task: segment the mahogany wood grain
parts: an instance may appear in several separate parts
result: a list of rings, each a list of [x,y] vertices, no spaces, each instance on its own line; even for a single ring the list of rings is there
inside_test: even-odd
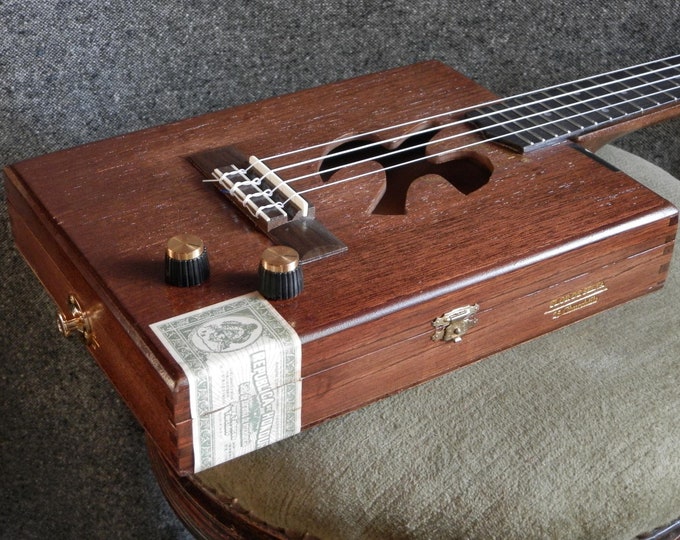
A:
[[[378,351],[338,365],[333,369],[312,374],[305,378],[303,388],[303,426],[308,427],[386,396],[460,367],[504,349],[584,318],[584,313],[577,311],[554,320],[545,314],[552,300],[576,290],[603,281],[608,289],[596,303],[583,310],[589,316],[661,287],[662,276],[660,272],[670,260],[670,253],[665,246],[660,246],[631,266],[628,261],[621,261],[539,292],[522,296],[479,311],[479,325],[465,335],[460,343],[431,342],[432,330],[424,324],[420,327],[421,332]],[[509,275],[464,292],[460,303],[452,302],[450,306],[464,305],[486,297],[486,290],[499,286],[512,287],[513,276]],[[427,304],[410,313],[411,317],[421,320],[432,313]],[[489,305],[480,300],[480,305]]]
[[[664,280],[677,226],[677,212],[671,205],[624,174],[605,165],[569,142],[522,156],[478,139],[464,124],[441,129],[427,148],[431,154],[447,148],[446,136],[458,134],[460,143],[476,145],[413,168],[425,175],[403,190],[405,213],[373,213],[388,186],[376,163],[348,166],[332,179],[373,171],[359,180],[327,187],[309,194],[319,221],[348,246],[348,252],[305,265],[305,293],[294,299],[273,304],[303,339],[303,425],[308,426],[660,287]],[[191,437],[188,388],[185,375],[148,327],[153,323],[256,290],[259,257],[270,241],[203,180],[186,158],[201,151],[231,145],[261,158],[322,143],[322,147],[295,155],[302,163],[287,170],[285,179],[317,172],[318,164],[305,161],[332,151],[344,137],[477,104],[495,96],[439,62],[426,62],[197,117],[17,163],[7,168],[9,206],[17,244],[62,310],[68,294],[75,292],[94,316],[97,345],[89,348],[171,465],[181,472],[192,472]],[[211,254],[211,279],[200,287],[179,289],[164,284],[163,262],[166,239],[186,231],[202,237]],[[431,342],[431,321],[454,307],[479,302],[479,325],[458,344]],[[544,314],[550,300],[602,279],[609,289],[596,305],[556,320]],[[373,136],[391,148],[430,121],[409,127],[389,129]],[[451,183],[433,175],[431,165],[444,163],[457,177]],[[316,174],[298,184],[299,190],[317,187],[324,182]],[[595,148],[603,139],[590,139],[585,144]]]
[[[610,143],[621,137],[640,129],[677,117],[680,113],[680,101],[670,104],[660,109],[630,120],[611,125],[581,136],[577,138],[577,142],[586,148],[592,151],[596,151],[605,145]]]
[[[9,183],[7,189],[9,215],[16,243],[20,246],[23,256],[53,298],[61,313],[68,313],[67,299],[70,294],[76,293],[79,300],[86,307],[94,328],[94,342],[90,347],[90,351],[137,419],[167,455],[174,455],[179,468],[186,470],[193,467],[193,457],[190,443],[191,437],[187,396],[178,391],[184,383],[183,379],[175,379],[151,358],[144,354],[143,350],[134,339],[134,335],[124,331],[109,307],[105,292],[94,290],[71,259],[58,249],[52,237],[27,209],[27,199],[20,197],[13,184]],[[184,395],[185,399],[175,399]]]

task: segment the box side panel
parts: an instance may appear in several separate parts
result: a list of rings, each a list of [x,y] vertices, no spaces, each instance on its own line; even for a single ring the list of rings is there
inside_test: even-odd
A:
[[[391,308],[362,325],[305,342],[303,348],[303,378],[350,361],[354,359],[431,330],[431,320],[458,306],[483,302],[484,309],[510,302],[515,302],[519,298],[590,273],[613,263],[637,256],[661,245],[672,245],[677,227],[677,211],[669,205],[655,219],[640,226],[624,226],[619,233],[605,231],[600,239],[596,234],[585,238],[570,249],[564,248],[560,254],[538,253],[532,258],[515,260],[512,265],[489,272],[480,273],[467,280],[456,281],[448,288],[421,294],[414,303],[407,304],[398,298]]]
[[[620,260],[611,262],[531,292],[513,286],[521,276],[511,273],[492,279],[480,286],[454,292],[444,299],[449,309],[476,302],[480,306],[477,325],[464,335],[460,343],[433,341],[431,321],[442,314],[441,300],[429,302],[402,315],[420,322],[420,331],[385,348],[308,376],[303,381],[303,426],[307,427],[468,364],[658,289],[663,286],[672,254],[674,244],[670,242]],[[494,290],[519,291],[516,297],[498,302],[488,296]],[[549,261],[531,270],[549,276],[555,261]],[[377,330],[365,324],[364,335],[375,335]],[[352,338],[345,335],[345,341],[351,345]],[[378,332],[390,332],[383,328]]]
[[[6,182],[9,216],[15,242],[20,252],[52,298],[61,313],[69,314],[68,295],[75,295],[91,321],[94,337],[88,349],[145,430],[153,437],[168,459],[180,469],[191,469],[193,461],[190,439],[187,446],[186,435],[177,432],[176,421],[187,415],[181,411],[185,406],[184,391],[161,370],[157,370],[154,365],[141,351],[110,310],[106,302],[87,282],[71,258],[58,247],[39,218],[12,182]],[[180,431],[185,433],[187,421]]]

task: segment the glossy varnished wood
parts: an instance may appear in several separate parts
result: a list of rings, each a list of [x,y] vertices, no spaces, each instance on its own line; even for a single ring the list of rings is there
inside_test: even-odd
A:
[[[459,133],[458,143],[476,146],[431,160],[431,164],[449,162],[452,173],[463,178],[454,185],[428,173],[412,183],[399,213],[373,213],[386,190],[384,174],[372,164],[345,167],[333,180],[372,170],[374,175],[309,193],[319,221],[348,246],[348,252],[305,265],[305,293],[292,300],[274,304],[303,339],[303,423],[306,427],[662,286],[678,222],[676,211],[663,199],[570,143],[523,155],[480,141],[462,125],[441,129],[427,149],[432,155],[451,146],[440,139]],[[441,63],[428,62],[206,115],[18,163],[7,168],[10,213],[17,244],[63,310],[67,294],[76,292],[93,315],[97,344],[90,349],[172,466],[184,472],[192,469],[188,388],[184,375],[149,328],[149,324],[255,290],[259,256],[271,242],[202,179],[187,157],[205,150],[231,145],[261,158],[476,104],[494,96]],[[166,239],[186,231],[202,237],[210,252],[212,276],[204,286],[186,289],[168,287],[163,280],[163,261]],[[479,325],[457,345],[431,341],[431,321],[453,307],[479,302]],[[544,314],[550,300],[603,279],[610,288],[597,305],[554,320]],[[405,137],[427,123],[379,132],[376,140]],[[331,152],[338,145],[330,143],[294,156],[300,161]],[[316,172],[318,162],[288,168],[286,178]],[[593,148],[629,127],[584,141]],[[314,175],[296,186],[300,190],[318,186],[323,181]],[[466,174],[478,179],[466,185]],[[677,105],[662,114],[676,114]]]

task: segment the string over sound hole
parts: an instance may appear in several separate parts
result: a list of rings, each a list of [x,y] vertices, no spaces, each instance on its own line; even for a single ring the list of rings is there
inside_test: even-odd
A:
[[[427,130],[415,134],[407,138],[396,148],[390,149],[383,145],[376,145],[374,141],[367,139],[356,139],[340,145],[333,149],[321,163],[319,174],[324,182],[329,182],[344,169],[354,165],[371,162],[379,163],[386,177],[386,185],[385,192],[373,208],[368,209],[370,213],[381,215],[402,215],[406,213],[406,206],[409,189],[416,180],[429,175],[435,175],[443,178],[461,193],[467,195],[479,189],[487,183],[491,174],[491,169],[468,156],[463,157],[452,154],[450,160],[437,163],[427,158],[427,146],[437,133],[437,130]]]

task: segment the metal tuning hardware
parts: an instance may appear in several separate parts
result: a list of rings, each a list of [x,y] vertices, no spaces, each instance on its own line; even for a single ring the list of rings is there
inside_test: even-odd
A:
[[[476,325],[478,321],[474,316],[479,310],[479,304],[474,304],[461,307],[454,309],[435,319],[431,325],[436,329],[431,338],[434,341],[452,341],[455,343],[462,341],[463,335],[470,329]]]
[[[70,314],[70,318],[60,312],[57,313],[57,323],[59,331],[64,337],[68,337],[76,332],[80,333],[85,341],[86,345],[90,345],[94,343],[94,335],[89,314],[85,311],[83,311],[79,302],[75,295],[71,294],[68,298],[68,306]]]

